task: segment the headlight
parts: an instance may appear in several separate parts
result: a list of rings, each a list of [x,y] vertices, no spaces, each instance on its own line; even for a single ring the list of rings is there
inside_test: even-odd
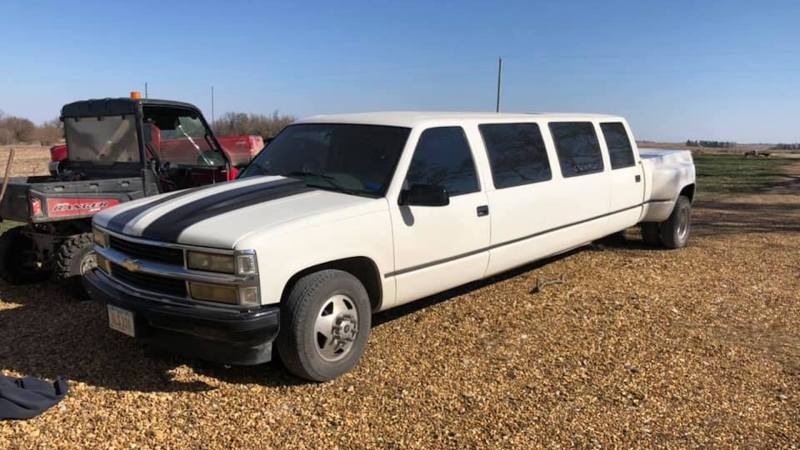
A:
[[[234,256],[191,251],[187,251],[187,266],[189,269],[234,274]]]
[[[189,269],[232,274],[243,275],[256,275],[258,272],[255,252],[251,250],[238,251],[235,255],[225,255],[192,251],[187,251],[187,266]]]
[[[108,235],[105,233],[96,229],[93,229],[93,239],[95,244],[101,247],[106,248],[108,247]]]

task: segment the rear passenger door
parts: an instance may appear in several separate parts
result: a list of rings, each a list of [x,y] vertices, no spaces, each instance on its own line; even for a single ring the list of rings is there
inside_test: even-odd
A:
[[[577,225],[593,221],[592,229],[598,229],[603,218],[609,212],[610,202],[610,185],[606,168],[606,164],[593,122],[586,121],[575,122],[550,122],[548,126],[553,140],[562,179],[560,183],[559,196],[563,201],[562,207],[557,211],[565,226],[578,230],[585,230],[581,234],[594,234],[592,230]],[[584,241],[596,239],[592,237]],[[604,232],[606,227],[601,226]]]
[[[642,167],[638,163],[627,128],[622,122],[605,122],[600,124],[604,143],[608,152],[611,169],[610,173],[611,193],[611,211],[615,213],[609,216],[610,225],[620,230],[635,225],[641,216],[644,193],[644,181],[642,177]]]
[[[462,126],[426,128],[420,135],[404,180],[404,188],[409,188],[414,184],[443,186],[449,194],[449,204],[445,206],[416,206],[400,205],[397,198],[390,199],[390,204],[395,252],[395,271],[388,275],[395,277],[397,289],[397,304],[408,302],[482,277],[486,271],[490,230],[486,195],[481,189],[478,172],[472,151]]]
[[[539,124],[532,122],[515,123],[486,123],[477,125],[489,163],[493,185],[487,191],[491,213],[492,236],[488,274],[495,274],[544,256],[553,251],[553,245],[548,245],[549,236],[545,235],[548,230],[557,228],[563,223],[554,211],[560,210],[562,201],[558,193],[558,184],[554,179],[553,168],[550,163],[550,156]]]

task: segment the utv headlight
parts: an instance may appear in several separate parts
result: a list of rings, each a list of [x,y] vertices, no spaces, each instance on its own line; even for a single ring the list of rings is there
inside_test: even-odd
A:
[[[93,240],[96,245],[103,248],[108,248],[108,234],[105,233],[97,229],[93,229]]]
[[[200,252],[188,251],[187,254],[187,266],[189,269],[214,272],[234,274],[234,256]]]

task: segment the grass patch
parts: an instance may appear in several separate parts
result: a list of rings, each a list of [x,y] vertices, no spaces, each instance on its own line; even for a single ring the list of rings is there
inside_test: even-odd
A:
[[[695,155],[694,160],[697,172],[698,195],[699,199],[704,200],[723,194],[752,194],[766,191],[772,188],[777,184],[788,179],[785,166],[798,161],[786,158],[745,158],[740,155]]]

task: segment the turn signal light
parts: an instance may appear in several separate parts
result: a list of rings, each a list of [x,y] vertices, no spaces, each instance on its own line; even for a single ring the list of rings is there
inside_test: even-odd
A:
[[[136,100],[138,100],[142,98],[141,93],[142,92],[136,91],[131,91],[130,94],[130,98]]]

